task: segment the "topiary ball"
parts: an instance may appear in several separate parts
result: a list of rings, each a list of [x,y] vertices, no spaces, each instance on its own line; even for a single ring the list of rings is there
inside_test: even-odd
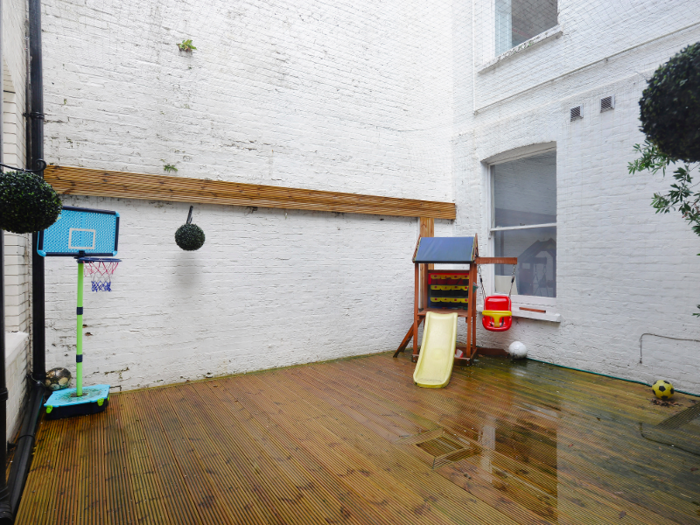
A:
[[[687,162],[700,162],[700,41],[685,48],[656,70],[640,100],[640,118],[642,125],[641,129],[646,135],[649,141],[656,145],[660,151],[673,158]]]
[[[673,396],[675,392],[673,385],[669,382],[664,380],[658,380],[652,385],[652,389],[656,397],[663,400],[666,400]]]
[[[26,233],[44,230],[56,222],[62,209],[61,200],[53,188],[38,175],[22,171],[13,171],[0,174],[0,229],[16,233]]]
[[[189,223],[181,226],[175,233],[175,241],[180,248],[187,251],[192,251],[197,250],[202,247],[205,241],[205,235],[202,229],[196,225]]]

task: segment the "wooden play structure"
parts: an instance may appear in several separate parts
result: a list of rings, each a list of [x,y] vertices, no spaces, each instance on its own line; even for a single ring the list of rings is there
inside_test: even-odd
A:
[[[410,340],[413,339],[412,362],[416,361],[419,355],[418,338],[418,327],[424,322],[428,312],[443,313],[456,313],[459,318],[464,318],[467,324],[467,341],[465,345],[457,345],[454,364],[458,366],[470,365],[478,351],[487,354],[501,354],[503,349],[479,347],[476,343],[476,324],[477,320],[476,299],[478,265],[493,264],[517,265],[517,257],[478,257],[478,240],[476,235],[472,237],[420,237],[415,249],[413,259],[415,271],[414,318],[412,324],[395,353],[393,358],[405,350]],[[497,318],[496,327],[510,327],[511,317],[500,309],[492,311]],[[434,264],[451,264],[468,265],[468,269],[450,270],[434,270]]]

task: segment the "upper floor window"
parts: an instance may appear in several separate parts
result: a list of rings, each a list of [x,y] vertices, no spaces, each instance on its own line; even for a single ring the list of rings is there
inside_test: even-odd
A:
[[[520,44],[557,25],[558,5],[558,0],[495,0],[495,54],[499,55]]]
[[[490,229],[493,251],[496,257],[518,257],[518,263],[515,273],[516,278],[513,290],[513,299],[519,298],[519,302],[551,303],[556,296],[557,231],[556,220],[557,193],[556,188],[556,151],[551,149],[527,157],[491,165],[492,209],[492,225]],[[494,292],[508,294],[511,285],[512,267],[496,264],[494,279]]]

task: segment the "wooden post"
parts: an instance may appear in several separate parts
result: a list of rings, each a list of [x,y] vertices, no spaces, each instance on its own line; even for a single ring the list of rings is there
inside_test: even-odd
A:
[[[420,288],[421,292],[420,303],[420,308],[423,309],[427,308],[427,271],[434,269],[434,264],[423,264],[420,273]],[[434,219],[431,217],[420,217],[420,228],[419,237],[434,237]]]
[[[419,286],[420,282],[419,275],[419,268],[420,264],[416,263],[415,266],[415,288],[414,311],[413,336],[413,355],[416,355],[418,350],[417,347],[418,328],[419,324],[418,322],[419,296]]]
[[[472,360],[476,353],[476,320],[477,316],[476,307],[476,295],[475,288],[477,277],[477,265],[475,261],[470,265],[469,284],[470,288],[468,301],[470,314],[467,319],[468,327],[468,341],[467,345],[469,350],[469,358]]]

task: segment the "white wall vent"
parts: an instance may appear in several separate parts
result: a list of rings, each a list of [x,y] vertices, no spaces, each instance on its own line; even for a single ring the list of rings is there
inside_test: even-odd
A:
[[[573,121],[578,120],[583,118],[583,107],[584,106],[580,105],[570,109],[570,121]]]
[[[601,113],[607,111],[613,110],[615,106],[615,101],[614,96],[609,96],[602,98],[600,101],[600,109]]]

